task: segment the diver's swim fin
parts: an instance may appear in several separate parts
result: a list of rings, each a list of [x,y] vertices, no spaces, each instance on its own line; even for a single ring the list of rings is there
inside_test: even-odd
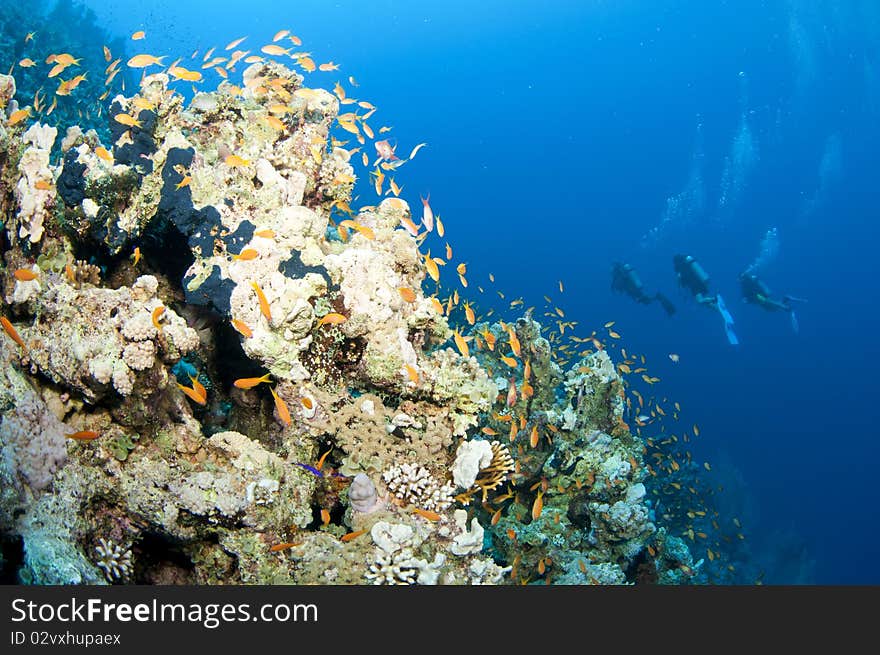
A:
[[[797,302],[804,303],[809,302],[805,299],[794,297],[789,295],[785,295],[787,296],[784,296],[783,301],[787,303],[793,302]]]
[[[716,306],[724,322],[726,335],[730,344],[733,345],[738,345],[738,339],[733,329],[733,319],[726,306],[721,295],[717,293],[716,298]]]
[[[655,296],[655,299],[660,302],[667,314],[667,315],[671,316],[675,314],[676,309],[673,303],[667,298],[662,294],[658,292]]]
[[[795,334],[799,334],[799,324],[795,312],[792,310],[790,313],[791,322],[792,328]]]

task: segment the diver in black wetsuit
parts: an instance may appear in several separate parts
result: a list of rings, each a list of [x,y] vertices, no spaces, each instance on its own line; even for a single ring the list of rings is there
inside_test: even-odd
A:
[[[612,268],[612,290],[616,292],[625,293],[641,304],[649,304],[656,300],[661,304],[668,315],[672,316],[676,310],[674,305],[664,296],[658,292],[652,296],[647,294],[638,275],[630,264],[615,262]]]
[[[711,306],[717,306],[717,295],[709,294],[709,276],[693,256],[677,254],[674,258],[673,264],[680,285],[690,291],[699,303]]]
[[[768,311],[783,311],[790,314],[794,331],[798,333],[798,325],[792,302],[805,302],[804,300],[787,295],[778,300],[770,297],[770,290],[756,274],[748,270],[738,276],[744,301],[758,306]]]
[[[705,270],[693,256],[678,254],[673,257],[674,268],[680,285],[692,293],[697,301],[702,304],[716,309],[723,319],[727,338],[732,345],[738,344],[738,340],[733,330],[733,319],[728,311],[720,294],[709,294],[709,277]]]

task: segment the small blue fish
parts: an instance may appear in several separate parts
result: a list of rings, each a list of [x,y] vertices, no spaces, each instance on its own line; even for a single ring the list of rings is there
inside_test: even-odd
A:
[[[296,462],[295,464],[307,470],[312,473],[317,477],[322,478],[324,477],[322,472],[310,465],[302,463]]]

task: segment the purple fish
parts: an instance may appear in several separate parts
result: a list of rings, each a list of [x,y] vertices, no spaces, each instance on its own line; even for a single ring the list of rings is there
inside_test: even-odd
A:
[[[307,470],[312,473],[317,477],[321,478],[324,477],[322,472],[314,467],[307,464],[296,462],[295,464]]]

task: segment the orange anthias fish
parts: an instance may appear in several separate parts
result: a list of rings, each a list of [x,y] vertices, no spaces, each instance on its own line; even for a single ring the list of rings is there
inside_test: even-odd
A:
[[[261,310],[263,315],[267,321],[271,321],[271,312],[269,303],[264,293],[256,282],[252,281],[251,285],[257,295]]]
[[[259,255],[258,251],[254,249],[250,248],[244,248],[240,253],[233,255],[233,260],[240,261],[250,261],[256,259]]]
[[[419,508],[414,508],[413,511],[423,517],[427,520],[432,522],[436,522],[440,520],[441,516],[437,513],[432,511]]]
[[[191,388],[181,384],[178,381],[177,385],[180,390],[188,397],[195,402],[200,405],[206,405],[206,396],[201,395],[196,388]]]
[[[144,68],[151,65],[163,65],[162,60],[166,57],[157,57],[147,54],[139,54],[130,58],[127,63],[128,66],[134,68]]]
[[[73,439],[79,441],[92,441],[100,436],[98,432],[89,430],[84,430],[71,433],[64,435],[68,438]]]
[[[246,338],[251,338],[253,334],[252,330],[242,321],[238,319],[232,319],[231,323],[236,330],[243,336]]]
[[[360,530],[348,533],[339,539],[343,542],[347,542],[369,532],[365,529]]]
[[[114,120],[119,123],[131,127],[136,127],[140,128],[142,125],[140,121],[134,117],[128,114],[121,113],[114,116]]]
[[[398,292],[401,297],[405,302],[410,303],[415,302],[416,298],[416,294],[411,288],[407,287],[399,287]]]
[[[348,319],[344,315],[337,313],[328,313],[319,319],[317,323],[319,326],[328,325],[337,325],[343,322]]]
[[[543,492],[538,492],[537,496],[533,504],[531,515],[533,520],[537,520],[540,516],[542,512],[543,506]]]
[[[13,274],[16,280],[23,281],[31,281],[37,279],[38,275],[37,273],[30,269],[24,268],[15,270]]]
[[[238,379],[233,382],[234,386],[240,389],[250,389],[255,387],[262,383],[270,383],[270,372],[261,377],[247,378]]]
[[[277,394],[274,388],[269,388],[274,400],[276,409],[276,410],[281,421],[286,425],[290,425],[292,421],[289,411],[286,404]]]
[[[157,330],[161,331],[162,326],[159,320],[161,316],[165,311],[165,307],[160,305],[154,309],[151,315],[152,322],[154,326]]]
[[[28,349],[24,341],[6,317],[0,315],[0,325],[2,325],[7,334],[20,346],[27,351]]]

